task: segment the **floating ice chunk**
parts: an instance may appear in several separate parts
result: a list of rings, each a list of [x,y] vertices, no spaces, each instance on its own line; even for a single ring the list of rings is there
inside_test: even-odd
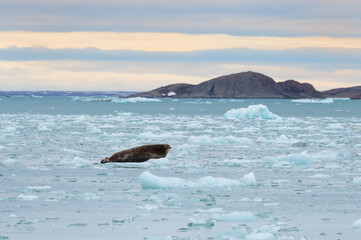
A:
[[[44,191],[49,190],[53,187],[49,186],[27,186],[27,189],[37,191]]]
[[[111,100],[112,103],[129,103],[146,102],[161,102],[161,100],[160,99],[152,98],[135,97],[133,98],[116,99]]]
[[[211,217],[214,219],[218,221],[233,221],[244,222],[248,222],[256,220],[257,218],[253,213],[249,212],[231,212],[233,213],[225,214],[215,214]]]
[[[253,233],[251,234],[250,234],[246,236],[246,240],[271,240],[275,239],[275,236],[273,234],[269,233]]]
[[[334,99],[330,98],[325,98],[327,99],[300,99],[292,100],[292,102],[299,103],[323,103],[325,104],[334,103]]]
[[[213,143],[217,144],[226,143],[235,143],[248,144],[252,144],[253,142],[251,139],[247,138],[237,138],[233,136],[214,137],[210,137],[206,135],[201,135],[203,136],[193,136],[189,137],[188,142],[189,143],[206,144]]]
[[[170,92],[168,92],[167,96],[169,97],[177,95],[176,94],[176,93],[172,91]]]
[[[232,109],[226,112],[224,116],[225,119],[281,119],[278,115],[271,113],[267,107],[267,106],[260,104],[258,105],[251,105],[247,108]]]
[[[38,196],[34,195],[27,195],[22,194],[18,195],[18,198],[25,201],[30,201],[37,200],[38,198]]]
[[[311,178],[320,179],[324,179],[329,178],[332,176],[325,174],[315,174],[317,175],[309,176]]]
[[[152,159],[147,162],[149,162],[158,166],[169,166],[170,164],[169,160],[166,158],[161,158],[159,159]]]
[[[171,188],[192,188],[199,187],[201,186],[197,183],[183,179],[174,177],[159,177],[152,174],[148,171],[142,173],[139,177],[142,187],[142,188],[147,189]]]
[[[74,159],[69,159],[62,161],[61,161],[60,165],[62,165],[70,167],[83,167],[91,165],[91,163],[89,161],[79,157],[75,156],[75,157],[72,158]]]
[[[234,180],[223,178],[216,178],[209,176],[201,178],[196,182],[203,186],[210,187],[215,187],[232,186],[236,186],[240,185],[240,182],[238,180]]]
[[[249,185],[256,185],[256,180],[255,176],[253,172],[252,172],[250,173],[249,173],[245,175],[244,176],[241,180],[244,184]]]
[[[146,204],[145,206],[138,206],[137,209],[142,210],[148,211],[150,212],[158,209],[159,207],[155,205]]]
[[[338,130],[342,130],[344,129],[344,125],[340,123],[334,123],[332,124],[331,124],[326,127],[327,129]]]
[[[295,164],[304,165],[309,165],[313,163],[314,162],[313,158],[306,153],[307,152],[301,152],[303,153],[284,155],[286,156],[280,156],[275,159],[278,161],[284,161]]]
[[[256,180],[253,173],[247,174],[242,178],[238,180],[234,180],[225,178],[217,177],[216,178],[209,176],[201,178],[195,181],[186,180],[181,178],[173,177],[159,177],[150,173],[149,171],[144,171],[139,177],[140,183],[141,181],[142,188],[147,189],[172,188],[192,188],[215,187],[230,187],[244,185],[254,185]]]
[[[361,228],[361,218],[353,222],[353,227],[356,228]]]
[[[18,217],[14,214],[11,214],[7,217],[11,218],[15,218]]]
[[[13,165],[17,163],[17,160],[13,159],[7,159],[3,161],[3,164],[6,165]]]
[[[197,209],[193,212],[196,213],[219,213],[224,212],[222,208],[212,208],[210,209],[205,210],[203,209]]]
[[[352,181],[354,184],[361,185],[361,177],[357,177],[353,178],[353,181]]]

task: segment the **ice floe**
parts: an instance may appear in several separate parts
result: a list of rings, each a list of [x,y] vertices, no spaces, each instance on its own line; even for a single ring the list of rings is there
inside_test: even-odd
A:
[[[273,158],[269,158],[269,157],[264,160],[267,162],[272,162],[270,163],[279,162],[287,162],[292,164],[301,165],[309,165],[313,164],[314,160],[311,156],[306,153],[308,152],[303,152],[301,153],[294,153],[286,155],[280,156]]]
[[[353,222],[353,227],[356,228],[361,228],[361,218],[356,220]]]
[[[256,185],[256,179],[253,173],[246,174],[243,178],[236,180],[218,177],[213,177],[209,176],[201,178],[195,181],[188,180],[180,178],[174,177],[161,177],[154,175],[148,171],[144,171],[139,177],[142,188],[147,189],[173,188],[193,188],[216,187],[230,187],[246,185]]]
[[[352,182],[357,185],[361,185],[361,177],[357,177],[353,178]]]
[[[246,108],[232,109],[228,111],[224,114],[224,118],[227,119],[278,119],[282,119],[277,115],[270,112],[266,105],[258,104],[260,105],[251,105]]]
[[[188,138],[188,143],[205,144],[213,143],[217,144],[228,143],[236,143],[247,144],[251,144],[254,142],[250,139],[245,137],[239,138],[232,136],[227,136],[211,137],[206,135],[202,135],[200,136],[192,136]]]
[[[161,102],[162,100],[154,98],[147,98],[139,97],[136,97],[132,98],[124,98],[114,99],[110,101],[113,103],[129,103],[146,102]]]
[[[328,98],[324,99],[298,99],[292,100],[292,102],[297,103],[323,103],[325,104],[334,103],[334,100],[331,98]]]
[[[256,220],[257,218],[253,213],[245,211],[243,212],[236,212],[238,211],[227,214],[216,214],[212,215],[212,218],[218,221],[223,221],[248,222]]]

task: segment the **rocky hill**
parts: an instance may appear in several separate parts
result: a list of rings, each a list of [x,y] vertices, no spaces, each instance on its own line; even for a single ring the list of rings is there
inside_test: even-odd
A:
[[[277,83],[271,78],[262,74],[254,72],[242,72],[234,74],[218,77],[201,83],[197,85],[185,84],[173,84],[158,88],[151,91],[132,95],[132,97],[154,97],[158,98],[162,97],[185,98],[272,98],[276,99],[291,98],[323,98],[323,93],[316,90],[311,84],[305,83],[300,83],[294,80],[289,80]]]
[[[361,86],[357,86],[353,87],[347,88],[342,88],[334,89],[326,91],[323,92],[324,97],[337,98],[346,98],[357,99],[361,99]]]

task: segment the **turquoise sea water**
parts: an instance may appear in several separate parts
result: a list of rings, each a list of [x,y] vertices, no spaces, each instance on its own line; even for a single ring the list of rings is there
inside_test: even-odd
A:
[[[216,99],[121,99],[106,97],[0,97],[0,239],[245,239],[361,239],[361,210],[361,101],[341,100],[308,103],[285,100],[252,99],[248,100]],[[168,143],[173,147],[166,158],[139,164],[95,164],[105,157],[124,149],[152,143]],[[265,105],[271,113],[278,115],[279,119],[227,119],[223,116],[228,110],[242,108],[260,104]]]

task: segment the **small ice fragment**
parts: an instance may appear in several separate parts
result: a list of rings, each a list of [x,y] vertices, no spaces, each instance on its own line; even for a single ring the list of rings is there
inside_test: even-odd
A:
[[[250,173],[249,173],[245,175],[244,176],[241,180],[244,184],[249,185],[256,185],[256,180],[255,176],[253,172],[252,172]]]
[[[27,186],[27,189],[31,190],[38,191],[50,190],[52,187],[50,186]]]
[[[354,184],[361,185],[361,177],[357,177],[353,178],[353,181],[352,181]]]
[[[18,217],[14,214],[11,214],[7,217],[14,218]]]
[[[273,240],[275,238],[273,234],[269,233],[254,233],[250,234],[246,236],[246,240]]]
[[[138,206],[137,209],[142,210],[148,211],[150,212],[158,209],[158,206],[154,205],[147,204],[144,206]]]
[[[361,228],[361,218],[353,222],[353,227],[356,228]]]
[[[25,201],[30,201],[37,200],[38,198],[38,196],[34,195],[25,195],[22,194],[18,195],[18,198]]]
[[[317,175],[309,176],[309,178],[322,179],[330,178],[332,176],[325,174],[315,174]]]
[[[225,214],[215,214],[211,217],[214,219],[218,221],[231,221],[248,222],[253,221],[257,219],[257,218],[253,213],[249,212],[231,212],[233,213]]]
[[[307,154],[306,152],[302,152],[302,153],[295,154],[291,154],[283,156],[280,156],[276,158],[276,160],[281,161],[285,161],[291,163],[302,165],[308,165],[313,163],[313,158],[308,155]]]

